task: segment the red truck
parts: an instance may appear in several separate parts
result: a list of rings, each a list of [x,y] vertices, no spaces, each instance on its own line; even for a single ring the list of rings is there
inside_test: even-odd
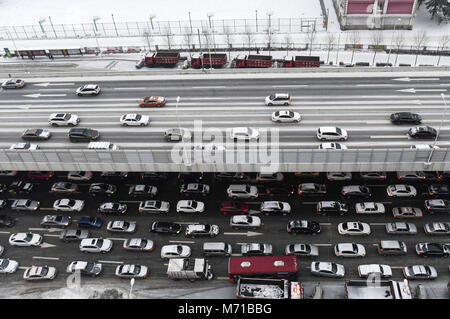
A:
[[[295,67],[319,67],[320,65],[320,61],[319,57],[315,56],[286,56],[283,62],[282,67],[288,68]]]
[[[246,55],[241,55],[236,58],[236,62],[235,67],[238,68],[266,68],[271,67],[273,62],[272,60],[272,56],[268,55],[252,55],[244,56]]]
[[[200,68],[202,65],[202,61],[204,67],[208,68],[211,66],[217,68],[223,67],[227,62],[227,55],[224,53],[214,53],[208,54],[210,53],[205,53],[201,56],[198,54],[192,56],[191,59],[191,66],[194,68]]]
[[[146,55],[144,61],[144,65],[148,67],[161,66],[165,66],[172,67],[176,65],[179,61],[180,59],[180,53],[176,52],[158,52],[154,53],[150,53]]]

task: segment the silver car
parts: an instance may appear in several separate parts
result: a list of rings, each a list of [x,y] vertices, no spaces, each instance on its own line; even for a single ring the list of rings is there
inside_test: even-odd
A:
[[[89,238],[85,239],[82,239],[79,245],[80,251],[84,252],[85,253],[97,253],[102,252],[100,253],[105,253],[109,252],[112,248],[113,247],[113,243],[110,239],[96,238]]]
[[[138,210],[141,213],[168,213],[170,209],[170,203],[165,201],[155,200],[146,200],[148,201],[144,201],[140,202]]]
[[[417,229],[415,225],[416,224],[411,223],[399,222],[396,222],[392,223],[386,223],[386,230],[388,234],[407,234],[412,235],[417,234]]]
[[[259,243],[246,243],[241,245],[241,254],[244,256],[269,256],[273,254],[273,248],[271,244]]]
[[[137,223],[134,221],[127,221],[120,220],[116,221],[112,221],[108,222],[107,227],[107,231],[113,232],[132,233],[136,232],[136,227]]]
[[[409,280],[420,279],[436,279],[437,277],[437,271],[435,267],[427,265],[415,265],[411,266],[408,266],[403,268],[403,274],[405,278]]]
[[[68,227],[71,223],[71,218],[70,216],[52,215],[48,215],[44,216],[40,223],[40,226],[47,227],[63,227],[61,228]]]
[[[364,246],[360,244],[352,243],[339,243],[334,246],[335,255],[338,257],[345,257],[349,258],[360,257],[364,257],[366,254],[366,250]]]
[[[146,278],[149,276],[149,271],[148,267],[144,265],[132,264],[124,264],[116,267],[115,275],[118,277],[123,278],[137,278],[141,279]]]
[[[341,278],[345,276],[345,269],[343,265],[331,262],[320,262],[316,261],[311,263],[311,267],[310,267],[312,275],[319,276],[335,278]]]
[[[39,209],[40,203],[41,202],[33,200],[27,199],[17,199],[19,200],[14,200],[12,204],[11,205],[11,209],[14,210],[31,211],[35,211]]]
[[[434,222],[432,223],[428,223],[424,225],[424,230],[427,235],[449,235],[450,233],[450,223],[446,222]]]
[[[0,259],[0,274],[11,274],[15,272],[18,268],[19,264],[17,261],[8,259]]]
[[[72,212],[80,212],[84,207],[84,200],[78,200],[65,198],[63,199],[59,199],[54,202],[53,207],[55,211]]]
[[[191,249],[189,246],[185,245],[166,245],[161,248],[161,257],[162,259],[173,258],[186,258],[190,256],[191,254]]]
[[[375,264],[366,264],[364,265],[359,265],[358,268],[358,272],[360,277],[363,278],[368,278],[370,274],[371,275],[378,275],[382,278],[390,278],[392,275],[392,270],[390,266],[389,265]]]
[[[150,252],[154,250],[154,242],[145,238],[131,238],[124,241],[123,247],[125,250],[136,251],[141,251]]]
[[[338,230],[339,234],[344,235],[361,235],[365,236],[370,235],[371,231],[370,225],[366,223],[358,222],[346,222],[338,224]]]
[[[29,233],[16,233],[12,234],[9,238],[9,244],[13,246],[25,247],[34,246],[40,246],[43,240],[42,236],[38,234],[27,232]]]
[[[319,255],[319,247],[315,245],[309,244],[304,244],[299,243],[295,244],[290,244],[286,245],[285,250],[285,254],[288,255],[293,255],[301,257],[318,257]]]
[[[256,216],[240,215],[235,215],[230,218],[230,227],[231,227],[235,229],[243,229],[247,228],[254,229],[261,227],[261,220],[260,218]]]
[[[389,197],[413,197],[417,196],[417,191],[415,187],[411,185],[401,184],[396,184],[394,185],[389,185],[387,188],[387,193]]]

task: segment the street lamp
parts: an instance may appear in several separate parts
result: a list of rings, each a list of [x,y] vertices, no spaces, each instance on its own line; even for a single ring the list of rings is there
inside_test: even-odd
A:
[[[441,97],[444,103],[445,107],[444,113],[441,119],[439,127],[433,144],[428,158],[427,162],[425,162],[425,165],[428,166],[432,164],[431,159],[436,146],[437,141],[440,134],[441,129],[443,124],[444,119],[446,118],[447,112],[447,104],[446,102],[444,93],[441,93]]]
[[[268,15],[269,22],[268,20],[269,24],[269,28],[271,28],[271,17],[273,14],[273,12],[272,11],[268,11],[269,12],[266,12],[267,17]]]
[[[150,14],[149,18],[151,23],[152,30],[154,30],[153,19],[157,17],[156,16],[155,14]]]
[[[255,16],[256,28],[256,32],[258,32],[258,10],[255,10]]]
[[[39,21],[39,24],[42,32],[45,34],[45,31],[43,27],[43,23],[47,20],[45,18],[41,18]]]
[[[191,12],[188,12],[189,20],[190,25],[191,33],[193,33],[192,23],[191,18]]]
[[[130,284],[129,299],[131,299],[133,286],[134,286],[135,280],[136,279],[132,278],[131,277]]]
[[[214,49],[216,48],[214,32],[212,25],[212,21],[211,19],[214,15],[215,14],[210,12],[208,13],[207,14],[209,21],[209,28],[212,35],[213,41]]]
[[[396,26],[398,22],[401,22],[401,18],[399,18],[395,21],[394,28],[393,35],[392,35],[390,47],[388,55],[387,65],[389,63],[391,52],[392,47],[393,43],[393,38],[394,40]]]
[[[49,22],[50,22],[52,28],[55,35],[55,38],[57,38],[57,34],[55,30],[54,26],[51,19],[51,16],[47,17],[49,18]]]

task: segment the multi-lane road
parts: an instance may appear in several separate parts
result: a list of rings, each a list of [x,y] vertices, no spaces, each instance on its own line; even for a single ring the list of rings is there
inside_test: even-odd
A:
[[[232,127],[248,126],[260,129],[279,129],[279,148],[317,148],[320,143],[315,135],[319,126],[337,126],[348,130],[349,138],[344,144],[350,148],[408,148],[414,144],[430,142],[412,140],[407,137],[408,125],[397,126],[390,123],[389,116],[392,112],[407,111],[419,113],[423,118],[423,124],[442,128],[437,145],[444,148],[450,146],[450,119],[446,115],[441,93],[447,94],[450,87],[450,77],[423,77],[415,78],[393,77],[368,77],[324,78],[269,78],[241,79],[237,74],[235,79],[207,80],[190,79],[180,80],[133,80],[132,76],[124,80],[110,81],[97,81],[103,92],[97,97],[76,97],[75,88],[87,83],[60,79],[56,82],[34,80],[21,90],[1,90],[0,95],[0,148],[8,148],[13,144],[21,141],[20,134],[27,128],[48,128],[53,134],[50,140],[36,143],[43,149],[74,148],[86,148],[85,144],[74,144],[69,141],[66,127],[49,128],[48,115],[57,112],[69,112],[81,116],[80,127],[89,127],[100,131],[102,141],[108,141],[116,144],[122,149],[170,149],[173,145],[163,139],[164,131],[179,126],[193,129],[195,120],[201,120],[203,129],[216,128],[223,132],[227,143],[232,143],[226,130]],[[138,113],[150,115],[151,122],[148,127],[120,127],[119,122],[120,116],[127,113]],[[281,109],[289,109],[300,113],[303,120],[298,124],[279,124],[271,122],[271,113]],[[264,106],[264,97],[275,92],[289,92],[292,97],[292,106]],[[142,96],[158,95],[167,97],[167,106],[160,108],[138,108],[138,101]],[[181,97],[176,109],[176,97]]]

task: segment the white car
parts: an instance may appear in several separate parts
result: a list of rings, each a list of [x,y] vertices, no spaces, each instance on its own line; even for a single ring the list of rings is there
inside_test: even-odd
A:
[[[150,252],[154,250],[154,242],[145,238],[131,238],[124,241],[123,247],[125,250],[136,251],[141,251]]]
[[[88,171],[72,171],[68,173],[67,178],[68,180],[81,181],[88,181],[92,178],[93,174],[92,172]]]
[[[438,146],[434,146],[429,144],[415,144],[417,145],[413,145],[409,148],[411,149],[424,150],[429,150],[433,148],[435,149],[439,149],[439,147]]]
[[[348,139],[348,134],[346,130],[336,127],[319,127],[316,134],[318,139],[322,141],[336,141],[334,140],[344,141]]]
[[[259,139],[259,134],[258,130],[248,127],[237,127],[231,129],[230,136],[234,141],[243,140],[248,141],[253,140],[258,141]]]
[[[39,146],[36,144],[32,144],[28,142],[23,142],[25,143],[19,143],[13,144],[10,148],[10,150],[35,150],[39,149]]]
[[[260,209],[261,213],[265,214],[267,215],[272,213],[285,215],[290,213],[291,212],[291,208],[290,204],[286,202],[276,201],[265,201],[261,203]]]
[[[80,121],[79,117],[76,115],[69,113],[54,113],[49,116],[49,124],[53,126],[76,126]]]
[[[286,106],[290,105],[291,101],[291,98],[289,94],[287,93],[277,93],[269,95],[265,99],[265,103],[267,106],[278,105],[282,105]]]
[[[1,88],[8,89],[12,88],[13,89],[23,88],[25,84],[25,81],[20,79],[17,79],[11,78],[7,80],[6,80],[1,84]]]
[[[230,218],[230,227],[236,229],[256,229],[260,227],[262,223],[260,218],[256,216],[242,215],[235,215]]]
[[[338,257],[363,257],[366,255],[366,251],[364,246],[360,244],[352,243],[339,243],[334,247],[335,255]]]
[[[43,240],[42,236],[38,234],[27,232],[29,233],[16,233],[12,234],[9,238],[9,244],[13,246],[24,247],[36,246],[40,246]]]
[[[185,245],[164,245],[161,249],[161,258],[165,259],[170,258],[186,258],[190,256],[191,254],[191,249],[189,246]]]
[[[322,143],[319,145],[319,149],[326,149],[335,150],[344,149],[348,149],[347,146],[344,145],[340,143],[331,142],[329,143]]]
[[[150,121],[150,117],[146,115],[137,114],[133,113],[134,114],[129,114],[123,115],[120,119],[120,124],[123,126],[146,126],[148,125]]]
[[[247,184],[231,184],[227,189],[228,198],[229,197],[235,199],[241,198],[248,199],[256,199],[258,196],[258,189],[256,186],[252,186]]]
[[[389,185],[387,188],[387,195],[390,197],[414,197],[417,195],[417,191],[415,187],[411,185],[401,184],[397,184],[395,185]]]
[[[355,209],[357,214],[384,214],[385,212],[385,207],[383,203],[375,202],[365,202],[361,203],[356,203],[355,205]]]
[[[25,270],[23,275],[23,279],[28,281],[41,280],[53,280],[56,276],[57,271],[55,267],[45,266],[32,266],[30,267]]]
[[[360,277],[363,278],[367,278],[370,276],[368,275],[373,275],[377,276],[378,275],[382,278],[388,278],[392,277],[392,270],[390,266],[389,265],[375,264],[366,264],[364,265],[359,265],[358,268],[358,272]]]
[[[82,239],[79,245],[79,248],[81,252],[88,253],[105,253],[109,252],[112,248],[113,244],[112,240],[100,238],[85,238],[87,239]]]
[[[8,259],[0,259],[0,274],[11,274],[15,272],[18,268],[19,264],[17,261]]]
[[[205,208],[205,206],[203,202],[194,200],[181,200],[177,202],[177,207],[176,209],[178,213],[200,213],[204,212]]]
[[[386,223],[386,232],[389,234],[396,234],[400,235],[402,234],[413,235],[417,234],[417,227],[412,223],[398,222],[395,222],[391,223]]]
[[[107,231],[114,232],[133,233],[136,231],[136,223],[135,221],[131,221],[131,222],[119,220],[120,221],[109,221],[107,225]]]
[[[170,209],[170,203],[165,201],[155,200],[146,200],[148,201],[144,201],[140,202],[138,210],[141,213],[168,213]]]
[[[347,181],[352,179],[352,173],[350,172],[327,172],[327,179],[331,181]]]
[[[149,271],[148,267],[144,265],[132,264],[123,264],[116,267],[115,275],[118,277],[123,278],[147,278],[149,275]]]
[[[84,200],[77,200],[73,199],[63,198],[64,199],[59,199],[54,202],[53,207],[55,211],[72,212],[79,212],[83,209],[85,204]]]
[[[281,110],[272,113],[272,117],[271,117],[273,122],[282,123],[290,123],[295,122],[297,123],[301,121],[301,117],[300,113],[287,110]]]
[[[79,96],[90,95],[97,95],[99,94],[101,90],[99,86],[96,84],[87,84],[81,87],[80,87],[76,90],[76,94]]]
[[[338,224],[338,230],[339,234],[344,235],[370,235],[371,231],[370,225],[366,223],[358,222],[346,222]]]
[[[331,262],[322,262],[316,261],[318,262],[312,262],[310,267],[312,276],[313,275],[320,276],[337,278],[341,278],[345,276],[345,269],[343,265],[338,264]]]
[[[218,225],[208,224],[191,224],[193,225],[188,225],[186,226],[185,235],[188,237],[192,237],[207,236],[212,238],[213,237],[217,236],[219,233],[219,227]]]
[[[97,263],[84,261],[74,261],[70,263],[66,269],[67,274],[68,273],[73,273],[77,272],[83,275],[97,276],[98,275],[102,272],[103,267],[101,263]]]

